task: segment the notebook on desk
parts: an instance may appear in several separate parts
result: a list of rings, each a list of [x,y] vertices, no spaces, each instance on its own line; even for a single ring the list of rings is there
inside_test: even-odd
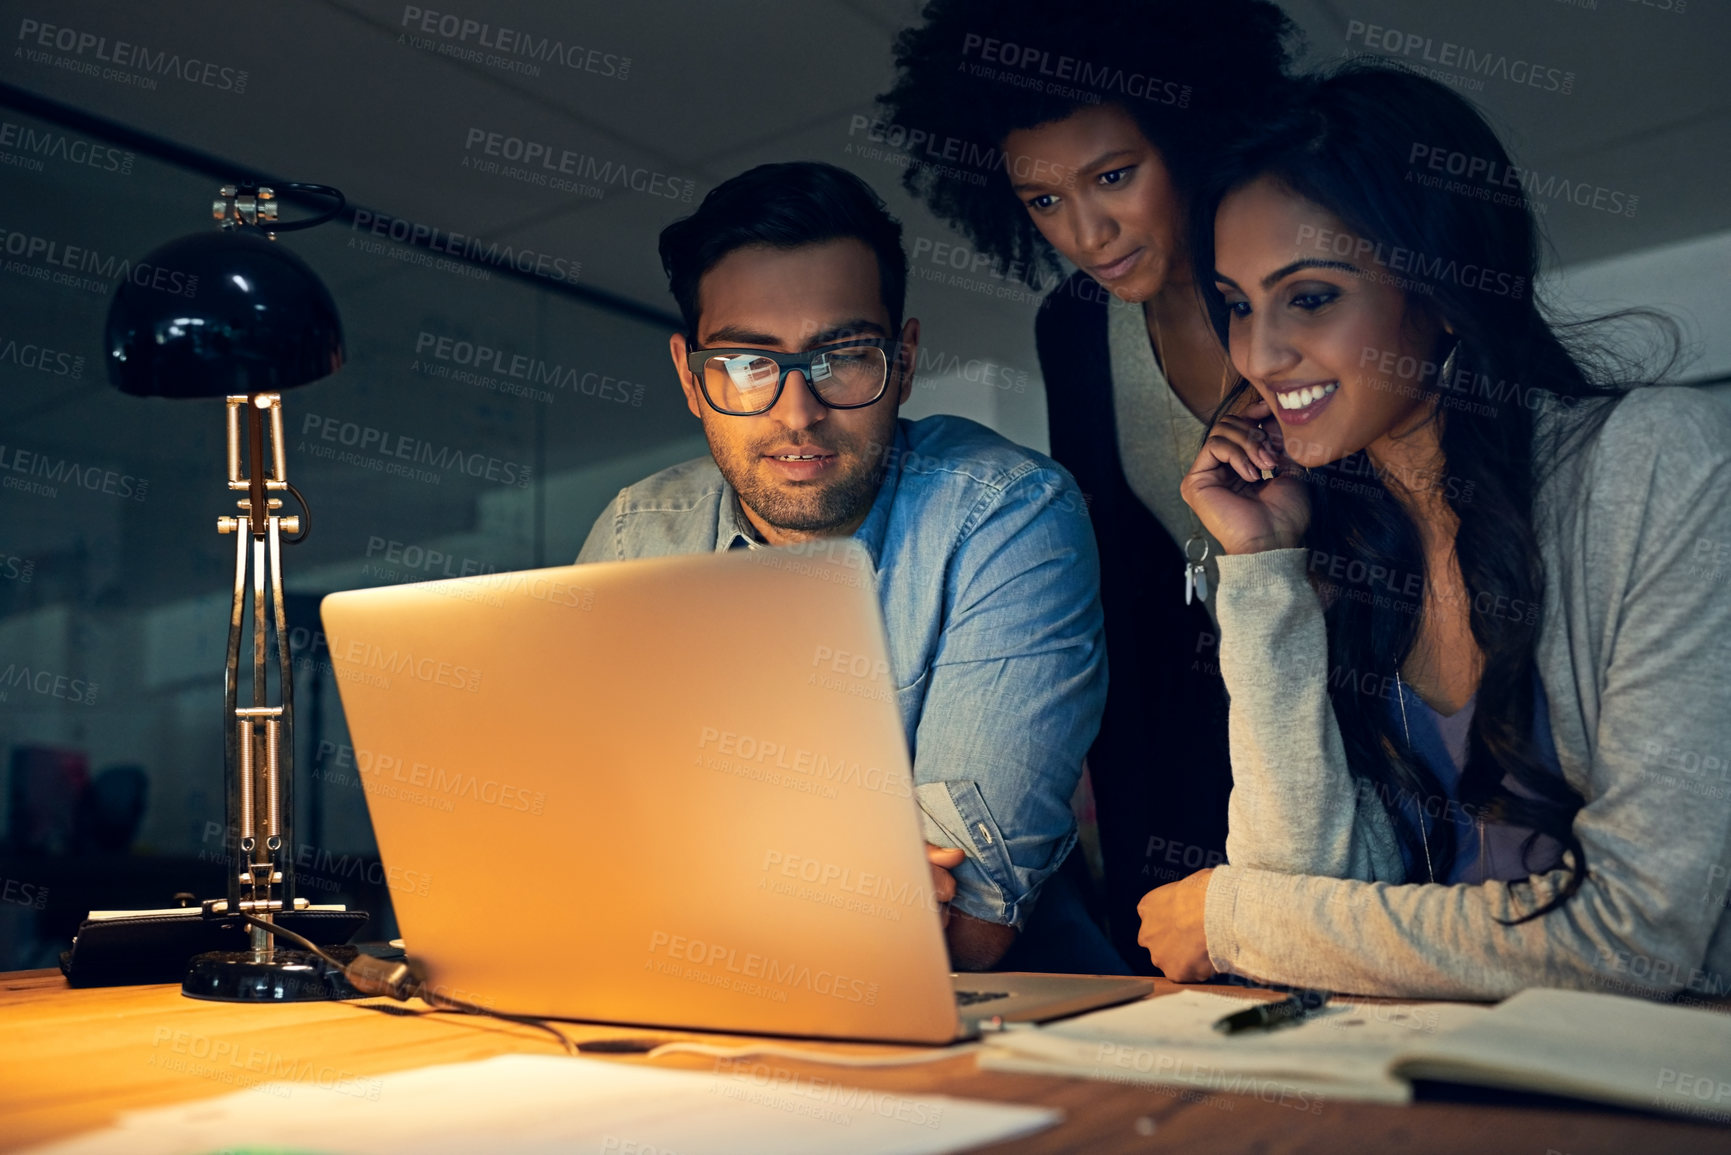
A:
[[[1429,1081],[1562,1096],[1731,1124],[1731,1014],[1598,993],[1537,988],[1521,992],[1493,1007],[1455,1003],[1332,1004],[1289,1027],[1223,1036],[1211,1027],[1218,1018],[1252,1004],[1249,999],[1192,990],[989,1040],[979,1064],[985,1069],[1067,1075],[1249,1094],[1306,1111],[1332,1099],[1398,1103],[1410,1101],[1414,1081]]]
[[[845,540],[814,546],[577,566],[337,593],[322,604],[332,663],[353,742],[347,758],[366,799],[406,949],[438,990],[495,1008],[544,1016],[720,1031],[935,1043],[973,1035],[983,1019],[1038,1020],[1137,998],[1153,989],[1147,980],[1016,974],[950,975],[869,555]]]

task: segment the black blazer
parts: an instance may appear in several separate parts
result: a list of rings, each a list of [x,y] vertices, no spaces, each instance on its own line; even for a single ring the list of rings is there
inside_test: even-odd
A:
[[[1184,606],[1182,548],[1137,497],[1127,481],[1118,449],[1107,333],[1107,291],[1084,273],[1075,273],[1045,299],[1036,319],[1037,347],[1047,395],[1051,456],[1071,471],[1084,495],[1100,550],[1109,686],[1101,730],[1088,755],[1096,801],[1105,879],[1106,915],[1111,942],[1138,973],[1154,973],[1147,953],[1135,943],[1140,923],[1135,905],[1148,890],[1224,861],[1227,799],[1231,784],[1226,725],[1226,695],[1218,668],[1218,643],[1212,621],[1201,604]]]

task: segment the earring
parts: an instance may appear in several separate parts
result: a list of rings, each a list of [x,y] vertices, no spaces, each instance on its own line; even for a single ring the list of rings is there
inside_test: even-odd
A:
[[[1457,338],[1445,358],[1440,368],[1437,382],[1439,388],[1448,388],[1448,383],[1452,378],[1456,369],[1457,357],[1463,341]]]

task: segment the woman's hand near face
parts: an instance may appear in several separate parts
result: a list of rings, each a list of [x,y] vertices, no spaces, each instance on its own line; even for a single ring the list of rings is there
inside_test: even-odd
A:
[[[1224,415],[1217,423],[1181,485],[1181,495],[1227,554],[1245,554],[1299,546],[1309,522],[1309,501],[1296,467],[1285,455],[1281,433],[1267,402],[1259,397],[1240,413]],[[1273,480],[1262,481],[1264,468],[1275,471]]]

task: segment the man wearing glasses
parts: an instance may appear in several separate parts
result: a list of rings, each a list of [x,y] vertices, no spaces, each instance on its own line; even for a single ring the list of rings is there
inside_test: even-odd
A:
[[[676,465],[623,490],[595,523],[577,561],[615,560],[854,537],[874,562],[899,709],[914,757],[914,774],[953,966],[1128,973],[1083,909],[1077,887],[1057,871],[1077,839],[1069,803],[1102,712],[1106,683],[1095,542],[1079,492],[1061,466],[968,420],[945,416],[900,421],[897,410],[910,397],[920,326],[903,313],[907,273],[899,225],[864,181],[832,165],[798,163],[759,166],[715,188],[693,215],[663,230],[659,251],[686,328],[669,339],[672,361],[692,413],[700,419],[712,456]]]

